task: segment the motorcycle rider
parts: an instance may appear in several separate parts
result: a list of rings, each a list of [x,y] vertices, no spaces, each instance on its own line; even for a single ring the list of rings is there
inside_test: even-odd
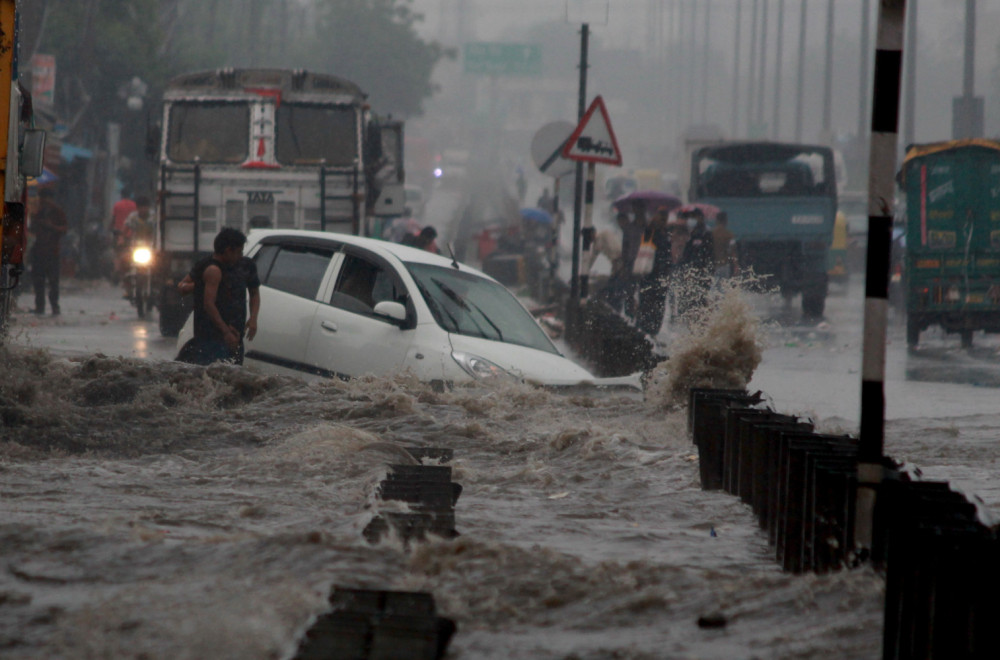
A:
[[[151,248],[154,244],[156,227],[151,211],[150,199],[144,196],[140,196],[135,199],[136,210],[129,214],[123,226],[124,236],[124,244],[129,261],[131,261],[132,250],[139,245],[145,245]],[[124,298],[132,299],[132,283],[130,278],[124,278]]]

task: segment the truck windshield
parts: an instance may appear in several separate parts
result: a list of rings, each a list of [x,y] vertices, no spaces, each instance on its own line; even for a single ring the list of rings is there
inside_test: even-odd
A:
[[[176,162],[193,162],[197,156],[202,163],[242,163],[248,156],[250,109],[248,103],[220,102],[178,102],[171,105],[169,113],[169,125],[167,143],[167,157]]]
[[[793,149],[785,145],[763,145],[757,148],[745,145],[739,148],[734,147],[705,150],[697,162],[697,182],[699,197],[828,197],[835,194],[836,188],[833,179],[833,160],[831,151]]]
[[[439,326],[448,332],[524,346],[555,354],[559,353],[539,325],[508,290],[498,283],[477,275],[426,264],[406,263],[407,268],[415,280],[419,290]]]
[[[277,110],[276,141],[276,157],[279,163],[286,165],[319,164],[324,158],[329,166],[341,167],[353,165],[358,155],[356,116],[353,107],[292,103],[282,103]]]

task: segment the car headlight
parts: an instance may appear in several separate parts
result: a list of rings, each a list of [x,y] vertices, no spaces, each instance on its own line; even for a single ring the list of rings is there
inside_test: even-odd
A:
[[[452,357],[467,373],[477,380],[481,380],[502,377],[514,377],[511,373],[492,362],[484,358],[471,354],[459,352],[453,352]]]
[[[132,255],[133,262],[139,265],[146,265],[152,262],[152,252],[149,247],[142,246],[134,248]]]

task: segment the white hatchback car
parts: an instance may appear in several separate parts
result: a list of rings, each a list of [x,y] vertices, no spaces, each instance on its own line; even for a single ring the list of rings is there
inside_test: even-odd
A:
[[[426,251],[374,239],[334,233],[296,230],[256,230],[251,233],[244,253],[255,261],[262,284],[257,336],[246,344],[245,363],[272,372],[344,377],[391,374],[408,369],[423,381],[457,382],[506,375],[546,385],[592,384],[596,379],[586,370],[562,355],[527,309],[500,283],[480,271]],[[178,350],[193,334],[190,316],[178,338]]]

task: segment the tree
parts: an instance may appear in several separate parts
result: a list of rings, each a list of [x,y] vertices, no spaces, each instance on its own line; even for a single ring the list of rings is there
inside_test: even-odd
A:
[[[423,100],[434,92],[431,80],[432,69],[444,53],[439,44],[422,42],[413,26],[423,18],[410,10],[411,0],[317,0],[317,18],[312,40],[316,45],[308,55],[310,64],[318,69],[353,80],[369,93],[374,107],[403,116],[412,116],[421,113]]]

